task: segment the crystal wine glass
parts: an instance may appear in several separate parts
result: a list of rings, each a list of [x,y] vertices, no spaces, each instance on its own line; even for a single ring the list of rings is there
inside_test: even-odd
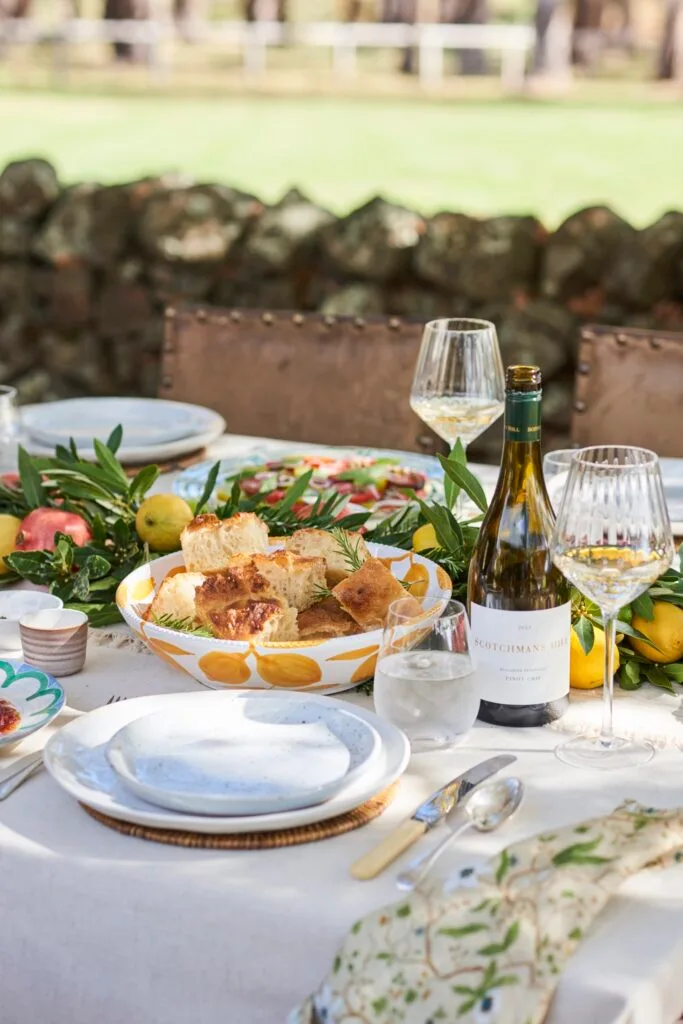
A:
[[[429,322],[425,326],[411,391],[410,404],[416,414],[452,447],[459,438],[465,448],[501,416],[504,410],[505,379],[495,326],[489,321],[473,319],[439,319]]]
[[[646,763],[653,755],[653,745],[615,736],[613,728],[613,692],[615,620],[619,610],[645,591],[671,564],[674,554],[673,538],[665,501],[658,457],[646,449],[624,446],[599,446],[580,450],[574,453],[558,513],[551,545],[552,558],[565,577],[601,609],[605,634],[604,707],[601,731],[598,737],[576,737],[556,749],[559,759],[574,766],[594,768],[624,768]]]
[[[562,497],[569,475],[569,469],[578,449],[562,449],[546,453],[543,458],[543,473],[548,493],[555,515],[560,507]]]
[[[417,752],[447,747],[459,741],[473,725],[479,709],[480,700],[470,645],[469,625],[466,610],[461,603],[452,600],[446,604],[440,617],[437,613],[428,616],[418,608],[414,599],[407,597],[396,601],[390,606],[375,674],[374,699],[377,713],[403,730],[409,738],[413,751]]]

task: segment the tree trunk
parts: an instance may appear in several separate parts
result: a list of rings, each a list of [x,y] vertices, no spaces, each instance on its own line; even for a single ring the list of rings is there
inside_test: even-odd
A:
[[[31,5],[31,0],[0,0],[0,18],[22,18],[29,16]]]
[[[105,0],[104,15],[105,20],[133,20],[147,18],[149,11],[147,0]],[[140,59],[142,55],[138,52],[138,48],[129,43],[118,42],[113,44],[114,55],[117,60],[132,61]]]
[[[488,0],[441,0],[441,21],[448,24],[487,24],[490,16]],[[479,50],[466,49],[457,51],[461,72],[465,75],[472,75],[485,74],[487,69],[485,52]]]
[[[661,80],[672,80],[680,74],[680,66],[683,56],[680,52],[680,37],[682,32],[681,21],[683,17],[683,0],[667,0],[663,29],[658,52],[657,71],[657,78]]]

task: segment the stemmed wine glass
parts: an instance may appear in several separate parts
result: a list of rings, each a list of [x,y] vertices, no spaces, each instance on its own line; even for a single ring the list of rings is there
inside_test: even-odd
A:
[[[459,438],[465,448],[504,412],[505,383],[503,366],[495,327],[491,322],[475,319],[437,319],[426,324],[414,376],[410,398],[410,404],[415,413],[438,435],[452,447]]]
[[[17,390],[10,386],[0,386],[0,473],[15,472],[17,468],[18,450],[22,440],[21,420],[17,403]]]
[[[653,756],[653,745],[615,736],[613,728],[613,692],[615,621],[619,610],[645,591],[670,565],[674,556],[674,545],[664,494],[658,456],[649,450],[625,446],[601,446],[582,449],[574,453],[560,505],[551,544],[551,557],[565,577],[601,609],[605,634],[604,705],[601,731],[598,737],[576,737],[556,749],[559,759],[574,766],[594,768],[624,768],[646,763]]]

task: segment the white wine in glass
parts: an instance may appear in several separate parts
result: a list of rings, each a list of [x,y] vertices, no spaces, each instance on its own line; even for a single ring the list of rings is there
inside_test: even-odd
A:
[[[551,545],[551,557],[564,576],[601,609],[605,634],[604,705],[602,727],[598,737],[577,737],[559,746],[555,752],[561,760],[575,766],[593,768],[619,768],[637,766],[650,760],[654,751],[650,743],[616,736],[613,729],[613,691],[615,624],[619,610],[644,592],[670,565],[674,556],[674,546],[658,460],[655,453],[642,448],[623,446],[601,446],[579,450],[573,457],[558,513]]]
[[[459,438],[465,448],[501,416],[504,410],[504,372],[495,327],[488,321],[472,319],[439,319],[426,323],[414,376],[410,399],[411,408],[439,436],[452,446]]]

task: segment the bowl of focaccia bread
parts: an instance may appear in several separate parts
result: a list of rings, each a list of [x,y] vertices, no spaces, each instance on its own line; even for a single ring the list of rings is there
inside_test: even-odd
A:
[[[451,595],[451,580],[442,568],[419,554],[384,545],[366,543],[360,534],[339,530],[301,529],[287,538],[269,538],[266,526],[254,513],[240,513],[224,521],[211,514],[197,516],[183,531],[180,552],[165,556],[136,569],[120,584],[116,601],[129,627],[161,658],[211,688],[238,687],[303,689],[332,694],[372,678],[389,606],[395,599],[411,597],[417,618],[438,616]]]

